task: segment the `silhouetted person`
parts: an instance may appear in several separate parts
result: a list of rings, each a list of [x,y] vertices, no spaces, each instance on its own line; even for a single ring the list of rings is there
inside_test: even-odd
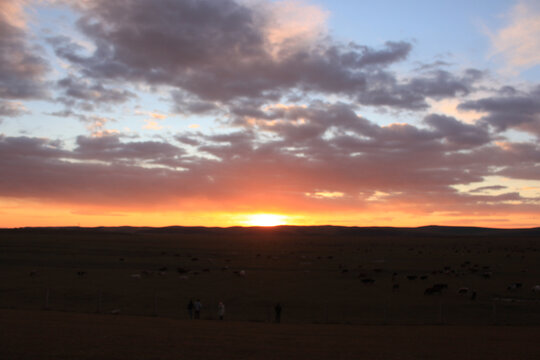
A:
[[[188,302],[187,308],[189,316],[189,319],[193,319],[193,316],[194,304],[192,299],[190,299],[189,304]]]
[[[225,311],[225,307],[224,303],[220,301],[218,305],[218,312],[219,320],[223,320]]]
[[[200,319],[200,313],[202,309],[202,304],[200,300],[201,299],[197,299],[195,303],[194,302],[195,319]]]
[[[275,306],[274,311],[275,309],[275,321],[276,323],[280,323],[282,307],[280,303],[279,303]]]

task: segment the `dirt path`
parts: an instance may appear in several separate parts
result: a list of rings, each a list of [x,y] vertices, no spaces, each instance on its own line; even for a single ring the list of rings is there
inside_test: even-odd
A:
[[[427,359],[540,359],[540,327],[478,326],[361,326],[248,323],[244,322],[192,321],[144,317],[65,313],[41,311],[0,310],[0,359],[7,359],[160,359]]]

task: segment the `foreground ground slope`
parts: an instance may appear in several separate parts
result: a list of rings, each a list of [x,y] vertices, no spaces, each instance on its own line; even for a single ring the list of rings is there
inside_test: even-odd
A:
[[[284,324],[179,320],[160,318],[67,313],[42,311],[0,310],[0,359],[28,360],[49,359],[79,360],[94,359],[106,360],[169,359],[348,359],[456,359],[525,360],[540,359],[539,327],[487,326],[379,326]]]

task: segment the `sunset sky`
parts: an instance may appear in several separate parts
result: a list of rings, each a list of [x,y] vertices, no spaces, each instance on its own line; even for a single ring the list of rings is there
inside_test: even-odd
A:
[[[145,226],[190,225],[217,226],[278,224],[368,226],[470,225],[494,227],[540,227],[540,2],[500,0],[404,1],[131,0],[0,0],[0,227],[41,226]]]

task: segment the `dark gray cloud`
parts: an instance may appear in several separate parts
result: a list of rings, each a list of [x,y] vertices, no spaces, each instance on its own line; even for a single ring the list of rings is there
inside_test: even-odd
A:
[[[450,144],[455,146],[460,149],[464,149],[468,147],[474,147],[490,143],[492,139],[487,128],[481,124],[473,125],[463,123],[452,117],[442,115],[432,114],[424,118],[424,122],[433,128],[440,136],[445,138]]]
[[[12,20],[20,14],[11,13],[16,7],[10,7],[9,1],[0,0],[0,98],[9,99],[23,99],[42,98],[46,97],[47,93],[44,83],[44,76],[48,69],[47,63],[40,54],[39,50],[30,44],[26,31],[14,25]]]
[[[76,107],[88,111],[92,111],[97,107],[123,103],[137,96],[131,91],[114,89],[103,85],[103,84],[79,78],[71,77],[66,77],[57,81],[57,85],[61,95],[56,99],[69,107]]]
[[[527,92],[521,92],[512,87],[507,86],[500,89],[497,96],[483,98],[478,100],[466,101],[459,105],[459,108],[465,110],[473,110],[487,113],[483,120],[498,131],[503,131],[512,128],[523,130],[534,134],[540,136],[540,85]]]
[[[298,92],[303,93],[337,94],[361,104],[415,110],[427,108],[426,98],[440,99],[469,93],[480,72],[471,69],[459,77],[441,69],[431,70],[401,81],[388,69],[391,65],[407,59],[413,45],[407,42],[386,42],[383,47],[378,49],[353,43],[342,44],[329,37],[310,43],[287,47],[285,51],[276,51],[270,46],[265,32],[269,21],[268,14],[261,14],[259,8],[230,0],[223,1],[163,0],[152,1],[136,0],[117,2],[95,0],[93,5],[81,11],[78,27],[97,46],[94,54],[84,55],[81,48],[63,36],[50,39],[59,56],[69,61],[85,78],[102,79],[170,86],[177,90],[173,93],[174,111],[182,113],[197,113],[210,112],[243,99],[274,102]]]
[[[428,98],[437,100],[466,95],[474,91],[473,84],[482,78],[481,71],[470,69],[460,76],[457,76],[447,71],[441,70],[434,70],[423,73],[409,79],[398,81],[394,75],[384,72],[379,72],[371,75],[368,80],[369,88],[364,91],[357,94],[357,99],[359,103],[367,105],[382,106],[412,110],[420,110],[429,108],[427,101]]]
[[[119,135],[109,135],[109,136],[97,137],[78,136],[76,142],[77,146],[74,150],[74,153],[78,159],[96,160],[115,163],[122,162],[127,162],[131,163],[139,161],[149,161],[154,164],[160,164],[164,161],[170,162],[170,160],[175,160],[179,165],[179,161],[185,153],[183,149],[164,142],[149,141],[121,143]]]
[[[19,103],[10,101],[6,101],[0,100],[0,122],[3,116],[4,117],[16,117],[21,115],[27,112],[23,106]]]

